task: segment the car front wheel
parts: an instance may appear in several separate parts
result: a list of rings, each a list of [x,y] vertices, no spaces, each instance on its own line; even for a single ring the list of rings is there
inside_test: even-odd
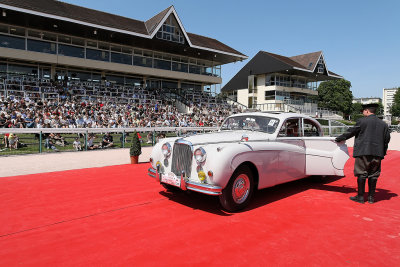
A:
[[[223,190],[221,195],[219,196],[220,202],[223,208],[229,211],[237,211],[242,209],[246,207],[249,203],[251,199],[254,189],[254,180],[253,175],[249,167],[243,165],[238,168],[234,173],[231,178],[226,188]]]

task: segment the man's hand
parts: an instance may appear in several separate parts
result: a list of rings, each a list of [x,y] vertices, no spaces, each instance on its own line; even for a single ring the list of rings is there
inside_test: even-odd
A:
[[[335,143],[336,142],[338,143],[343,141],[345,140],[339,137],[336,137],[335,139]]]

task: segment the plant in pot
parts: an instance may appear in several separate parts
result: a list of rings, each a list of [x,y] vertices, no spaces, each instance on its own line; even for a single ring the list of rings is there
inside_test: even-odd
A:
[[[132,142],[132,144],[130,148],[130,152],[131,164],[137,164],[138,162],[139,155],[142,153],[141,148],[140,139],[139,141],[138,133],[135,131],[133,135]]]

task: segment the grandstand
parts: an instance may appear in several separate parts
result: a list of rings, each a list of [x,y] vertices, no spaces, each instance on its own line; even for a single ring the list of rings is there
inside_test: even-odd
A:
[[[334,119],[342,119],[342,116],[337,112],[326,109],[318,108],[318,102],[317,100],[318,92],[317,88],[321,82],[331,80],[343,79],[342,76],[333,72],[327,68],[326,61],[322,51],[288,57],[264,51],[259,51],[222,89],[222,91],[238,102],[251,108],[266,111],[278,111],[295,112],[313,116],[326,117]]]
[[[187,32],[173,6],[167,8],[146,21],[140,21],[53,0],[26,1],[22,0],[0,0],[1,15],[0,20],[0,96],[15,99],[64,101],[72,98],[77,101],[109,102],[119,104],[161,105],[167,103],[172,103],[178,107],[181,112],[189,112],[194,106],[221,107],[231,107],[226,101],[218,97],[221,85],[221,65],[248,59],[245,55],[215,39]]]

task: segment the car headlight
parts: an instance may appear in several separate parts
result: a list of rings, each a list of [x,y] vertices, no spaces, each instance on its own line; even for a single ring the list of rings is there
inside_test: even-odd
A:
[[[162,145],[162,154],[163,154],[165,158],[169,158],[171,154],[171,145],[168,143],[166,143]]]
[[[194,152],[194,157],[196,161],[198,164],[203,163],[205,162],[206,158],[206,151],[201,147],[197,149]]]

